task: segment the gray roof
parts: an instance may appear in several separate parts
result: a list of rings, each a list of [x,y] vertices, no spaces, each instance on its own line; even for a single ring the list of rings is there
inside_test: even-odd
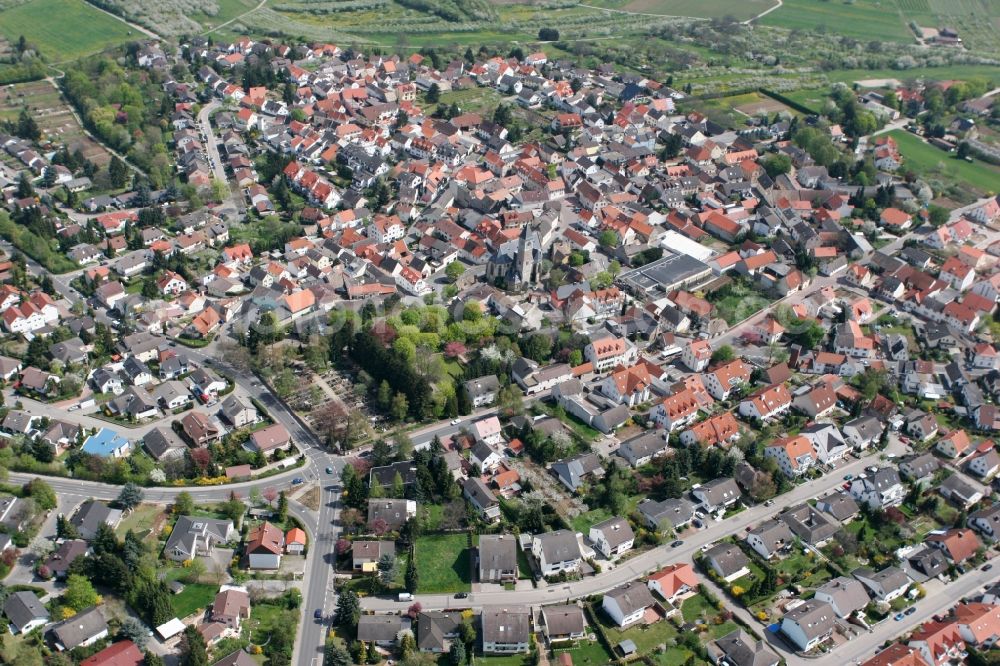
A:
[[[417,617],[417,625],[416,638],[418,649],[422,651],[444,651],[446,646],[445,639],[456,635],[459,627],[462,623],[461,613],[454,612],[426,611],[420,613]]]
[[[356,560],[359,559],[369,559],[377,562],[381,556],[386,554],[395,555],[395,542],[386,540],[377,541],[363,540],[355,540],[352,544],[352,558]]]
[[[752,530],[749,534],[758,536],[771,553],[786,545],[790,545],[794,540],[794,535],[787,523],[780,520],[772,519],[760,524],[757,528]]]
[[[530,612],[526,607],[518,606],[504,607],[492,606],[483,608],[481,617],[483,641],[487,643],[506,644],[513,644],[528,643],[530,628]]]
[[[210,535],[216,543],[223,542],[232,529],[232,522],[227,520],[186,516],[180,516],[177,521],[165,545],[165,552],[171,552],[177,547],[189,554],[194,554],[196,550],[195,541],[205,535]]]
[[[53,574],[65,572],[77,557],[84,556],[89,547],[86,541],[79,539],[65,540],[48,558],[45,562],[45,564]]]
[[[908,576],[900,569],[894,566],[889,566],[877,572],[867,568],[860,568],[852,572],[852,575],[863,583],[867,580],[882,587],[883,590],[888,591],[895,590],[909,584],[910,580]]]
[[[517,569],[517,549],[516,537],[509,535],[481,535],[478,548],[479,554],[480,570],[491,570],[509,571]]]
[[[668,524],[673,528],[691,521],[694,515],[695,507],[693,503],[685,499],[668,499],[661,501],[650,500],[641,502],[638,507],[641,514],[649,521],[662,529]]]
[[[33,591],[19,591],[9,595],[4,604],[3,611],[12,624],[20,630],[32,621],[39,619],[48,620],[49,616],[48,611]]]
[[[393,641],[402,629],[402,618],[398,615],[362,615],[359,621],[357,631],[357,639],[363,641]]]
[[[749,559],[739,546],[731,543],[723,542],[714,546],[705,552],[705,557],[716,566],[723,576],[729,576],[741,570],[749,564]]]
[[[610,547],[614,548],[622,544],[634,539],[635,535],[628,521],[619,517],[614,517],[594,525],[590,529],[600,531],[604,536]]]
[[[157,427],[147,432],[143,438],[143,443],[145,447],[155,459],[160,460],[171,455],[179,455],[187,448],[176,433],[172,429]]]
[[[489,395],[495,393],[499,390],[499,381],[496,375],[489,375],[465,381],[463,385],[470,398],[474,400],[479,397]]]
[[[542,608],[542,615],[547,634],[551,636],[559,636],[582,633],[586,628],[586,622],[582,608],[574,604],[551,606]]]
[[[606,593],[605,597],[614,600],[625,617],[637,611],[654,605],[655,601],[647,586],[643,583],[638,581],[631,581],[627,583],[617,587]]]
[[[784,621],[795,622],[801,629],[803,633],[808,640],[824,635],[832,629],[835,623],[835,614],[829,603],[812,599],[798,606],[785,614]]]
[[[924,454],[907,456],[900,460],[900,467],[909,478],[914,479],[919,479],[933,474],[940,466],[939,460],[929,453],[922,453]]]
[[[495,496],[480,478],[476,477],[466,479],[463,485],[463,492],[483,510],[499,504]]]
[[[839,524],[826,514],[807,503],[804,503],[791,508],[780,514],[780,518],[796,536],[809,543],[817,543],[829,539],[839,528]]]
[[[51,630],[57,642],[68,650],[73,649],[89,639],[98,635],[108,629],[105,619],[99,608],[94,605],[81,611],[72,617],[53,626]]]
[[[667,448],[667,443],[661,432],[655,431],[649,431],[622,443],[618,450],[618,455],[630,460],[635,460],[655,455]]]
[[[939,491],[945,496],[966,502],[970,501],[979,491],[970,483],[956,473],[943,480],[939,486]]]
[[[105,503],[95,500],[91,500],[84,503],[70,520],[84,538],[93,538],[102,523],[114,526],[120,521],[122,514],[121,510],[111,508]]]
[[[949,563],[941,550],[936,548],[925,547],[920,550],[909,555],[907,559],[911,567],[929,577],[935,576],[948,569]]]
[[[408,519],[407,512],[407,504],[408,500],[402,499],[369,499],[368,504],[368,520],[369,524],[378,519],[382,519],[390,529],[397,529],[403,526]]]
[[[853,497],[847,492],[840,491],[833,492],[821,498],[817,502],[817,506],[831,515],[837,520],[842,521],[849,519],[858,514],[860,509]]]
[[[583,484],[583,478],[601,468],[600,458],[594,453],[585,453],[574,457],[558,461],[552,464],[551,468],[563,481],[566,485],[575,490]]]
[[[742,629],[738,629],[718,639],[708,649],[725,655],[726,661],[734,666],[774,666],[780,662],[780,657],[762,641],[755,638]]]
[[[577,559],[581,557],[578,540],[575,533],[566,529],[534,535],[534,539],[540,542],[542,552],[547,562],[559,562]]]
[[[734,479],[727,477],[723,477],[704,483],[698,488],[693,490],[692,493],[697,499],[702,500],[710,506],[719,506],[738,498],[741,496],[741,492]]]
[[[846,616],[865,607],[871,601],[863,585],[855,579],[843,576],[839,576],[825,583],[816,590],[817,594],[822,592],[828,595],[834,600],[835,606],[842,616]]]

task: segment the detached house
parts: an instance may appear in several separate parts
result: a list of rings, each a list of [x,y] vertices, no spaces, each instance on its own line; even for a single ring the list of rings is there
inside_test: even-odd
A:
[[[594,525],[590,529],[589,538],[599,552],[609,559],[616,559],[633,547],[635,535],[628,521],[622,518],[615,517]]]
[[[817,459],[811,443],[805,436],[800,435],[792,437],[787,437],[776,440],[764,450],[765,456],[776,460],[780,470],[788,477],[797,477],[802,475],[810,468],[815,465]]]
[[[564,571],[571,572],[578,570],[582,559],[579,544],[574,532],[567,530],[558,530],[533,536],[531,546],[532,554],[537,558],[542,575],[549,576],[557,574]]]
[[[903,501],[906,491],[896,470],[888,467],[884,467],[864,477],[852,480],[849,490],[852,497],[860,504],[864,504],[873,509],[884,509],[898,505]]]

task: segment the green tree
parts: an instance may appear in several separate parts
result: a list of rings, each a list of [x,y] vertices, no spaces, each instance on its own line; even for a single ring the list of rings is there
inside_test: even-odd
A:
[[[435,104],[439,102],[441,93],[440,87],[437,83],[433,83],[429,88],[426,97],[428,103]]]
[[[397,392],[393,398],[390,410],[390,415],[395,421],[400,422],[404,420],[409,410],[409,406],[407,398],[405,394],[401,392]]]
[[[125,187],[128,181],[128,168],[124,162],[117,156],[113,156],[109,164],[108,169],[109,178],[111,185],[114,189],[119,189]]]
[[[335,622],[349,628],[352,633],[358,623],[361,613],[359,599],[357,593],[349,589],[344,591],[339,595],[335,615]]]
[[[449,653],[449,663],[453,666],[466,666],[467,660],[465,645],[462,641],[453,641]]]
[[[61,598],[62,605],[66,606],[78,612],[90,606],[96,605],[99,602],[100,598],[90,581],[85,577],[79,574],[72,574],[67,577],[66,589]]]
[[[601,232],[598,238],[599,244],[604,248],[611,248],[617,246],[619,242],[618,234],[614,231],[610,229]]]
[[[190,493],[186,491],[182,491],[174,498],[173,507],[172,506],[174,515],[190,515],[194,510],[195,506],[193,498]]]
[[[125,511],[130,511],[140,504],[143,499],[143,491],[139,486],[132,482],[128,482],[122,488],[116,500],[117,504]]]
[[[206,645],[203,637],[196,627],[190,625],[184,629],[181,641],[181,653],[180,662],[181,666],[208,666],[209,662]]]
[[[48,511],[57,507],[57,498],[55,492],[49,484],[38,478],[34,478],[27,484],[26,488],[28,496],[34,501],[37,508],[43,511]]]
[[[788,155],[780,154],[770,154],[763,161],[763,166],[766,173],[772,178],[789,173],[792,165],[791,159]]]
[[[465,266],[461,262],[456,260],[448,264],[445,271],[447,278],[453,282],[455,282],[466,270]]]
[[[288,519],[288,500],[285,491],[283,490],[279,492],[277,504],[277,520],[283,523]]]
[[[387,553],[379,558],[377,565],[379,580],[383,586],[388,587],[394,583],[398,570],[397,561],[395,555]]]
[[[714,351],[711,357],[711,363],[723,363],[731,361],[736,357],[733,349],[730,345],[723,345]]]
[[[415,554],[412,548],[409,557],[408,557],[404,583],[407,590],[412,594],[416,593],[419,585],[419,576],[415,560]]]

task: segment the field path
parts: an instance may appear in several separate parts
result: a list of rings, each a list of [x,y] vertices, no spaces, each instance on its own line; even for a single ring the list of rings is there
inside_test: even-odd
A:
[[[151,30],[132,22],[125,18],[107,10],[91,2],[84,0],[88,5],[121,22],[153,39],[161,40],[165,39],[163,37]]]
[[[259,10],[266,4],[267,0],[261,0],[258,5],[251,9],[225,22],[211,28],[202,34],[209,34],[218,30]]]
[[[752,22],[760,19],[766,15],[779,9],[783,6],[783,0],[776,0],[777,4],[767,9],[755,16],[743,22],[745,24],[749,24]]]

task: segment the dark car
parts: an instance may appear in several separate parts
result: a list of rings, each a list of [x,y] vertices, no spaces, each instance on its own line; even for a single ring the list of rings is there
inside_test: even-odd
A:
[[[300,477],[296,477],[291,480],[292,485],[298,485],[303,483],[303,479]]]
[[[680,546],[683,545],[684,541],[682,540],[675,540],[675,541],[671,543],[671,547],[675,548]]]
[[[313,615],[315,619],[322,619],[323,615],[323,610],[318,608],[314,610],[314,615]]]
[[[464,599],[469,597],[467,596],[469,596],[467,592],[459,592],[453,596],[457,599]]]
[[[993,568],[993,564],[985,564],[981,569],[981,571],[985,572],[989,571]]]
[[[915,609],[917,608],[912,606],[908,608],[907,608],[905,612],[905,615],[911,615],[915,613],[917,609]]]
[[[326,474],[332,474],[333,472],[333,468],[331,467],[326,467]]]

